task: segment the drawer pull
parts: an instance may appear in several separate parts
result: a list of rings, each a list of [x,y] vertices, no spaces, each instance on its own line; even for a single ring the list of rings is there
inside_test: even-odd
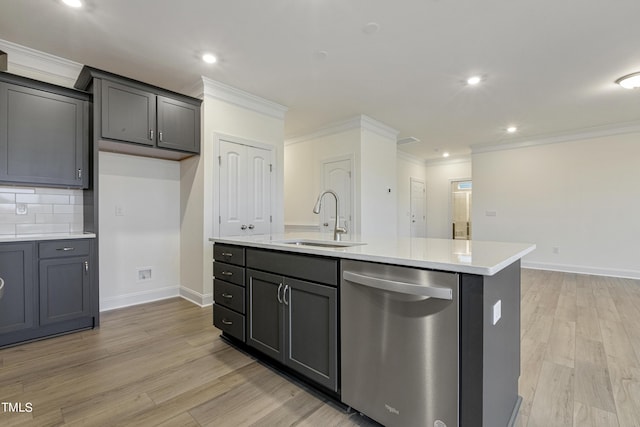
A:
[[[55,250],[60,251],[72,251],[76,249],[73,247],[61,247],[63,248],[58,248]]]
[[[226,293],[222,293],[222,297],[229,299],[232,299],[233,297],[233,295],[231,294]]]
[[[223,318],[222,321],[223,324],[228,325],[233,325],[233,322]]]
[[[221,255],[223,256],[232,257],[233,255],[233,253],[226,252],[222,252]]]
[[[4,294],[5,283],[3,279],[0,276],[0,298],[1,300]]]
[[[222,271],[221,274],[225,276],[232,276],[233,274],[233,272],[227,271]]]

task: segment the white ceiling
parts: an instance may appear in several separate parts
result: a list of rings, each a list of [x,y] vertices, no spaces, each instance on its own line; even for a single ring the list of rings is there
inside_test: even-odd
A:
[[[363,113],[400,131],[400,137],[415,136],[422,141],[400,147],[406,152],[427,159],[440,157],[443,151],[450,151],[453,158],[470,154],[470,145],[524,140],[640,120],[640,90],[624,90],[612,82],[620,76],[640,70],[640,0],[141,0],[85,0],[87,7],[73,11],[58,0],[3,0],[0,9],[0,39],[178,91],[192,87],[203,75],[289,107],[285,122],[285,137],[298,136]],[[198,58],[206,50],[218,55],[219,63],[208,66]],[[483,76],[484,82],[476,87],[466,86],[465,79],[475,73]],[[514,123],[520,129],[516,135],[507,135],[503,129]],[[368,35],[364,27],[374,21],[380,30]]]

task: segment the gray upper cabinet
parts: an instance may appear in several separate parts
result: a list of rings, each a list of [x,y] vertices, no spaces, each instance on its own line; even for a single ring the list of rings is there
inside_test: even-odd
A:
[[[106,80],[102,80],[102,98],[101,103],[102,109],[102,137],[128,142],[153,146],[155,145],[156,113],[156,98],[155,94],[129,86]]]
[[[33,245],[29,243],[2,243],[0,247],[0,278],[3,284],[0,294],[0,345],[5,344],[1,335],[34,327],[34,312],[33,279],[32,275],[33,265]]]
[[[0,72],[0,182],[35,185],[82,188],[87,187],[88,143],[88,95],[67,89],[6,74]]]
[[[104,71],[85,66],[79,76],[75,86],[84,90],[91,90],[94,95],[94,106],[98,108],[94,125],[100,149],[137,155],[179,160],[200,153],[201,100]]]
[[[200,107],[168,97],[157,96],[157,112],[158,146],[164,148],[174,149],[198,153],[200,145],[199,131],[200,127]]]

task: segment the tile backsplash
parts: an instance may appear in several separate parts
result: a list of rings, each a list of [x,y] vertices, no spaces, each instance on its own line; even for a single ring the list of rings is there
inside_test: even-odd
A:
[[[37,187],[7,186],[0,186],[0,235],[12,235],[58,233],[74,233],[83,231],[83,201],[82,190],[70,189],[60,189]]]

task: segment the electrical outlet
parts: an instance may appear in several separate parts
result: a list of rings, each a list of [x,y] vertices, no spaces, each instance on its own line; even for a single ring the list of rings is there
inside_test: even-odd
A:
[[[553,249],[552,250],[553,254],[559,254],[559,247],[555,246],[551,248]]]
[[[496,325],[499,320],[500,320],[501,316],[501,300],[498,300],[493,306],[493,325]]]
[[[16,215],[26,215],[28,212],[28,208],[27,204],[19,203],[20,204],[16,204]]]
[[[152,278],[152,268],[150,267],[141,267],[137,269],[137,280],[138,282],[151,280]]]

